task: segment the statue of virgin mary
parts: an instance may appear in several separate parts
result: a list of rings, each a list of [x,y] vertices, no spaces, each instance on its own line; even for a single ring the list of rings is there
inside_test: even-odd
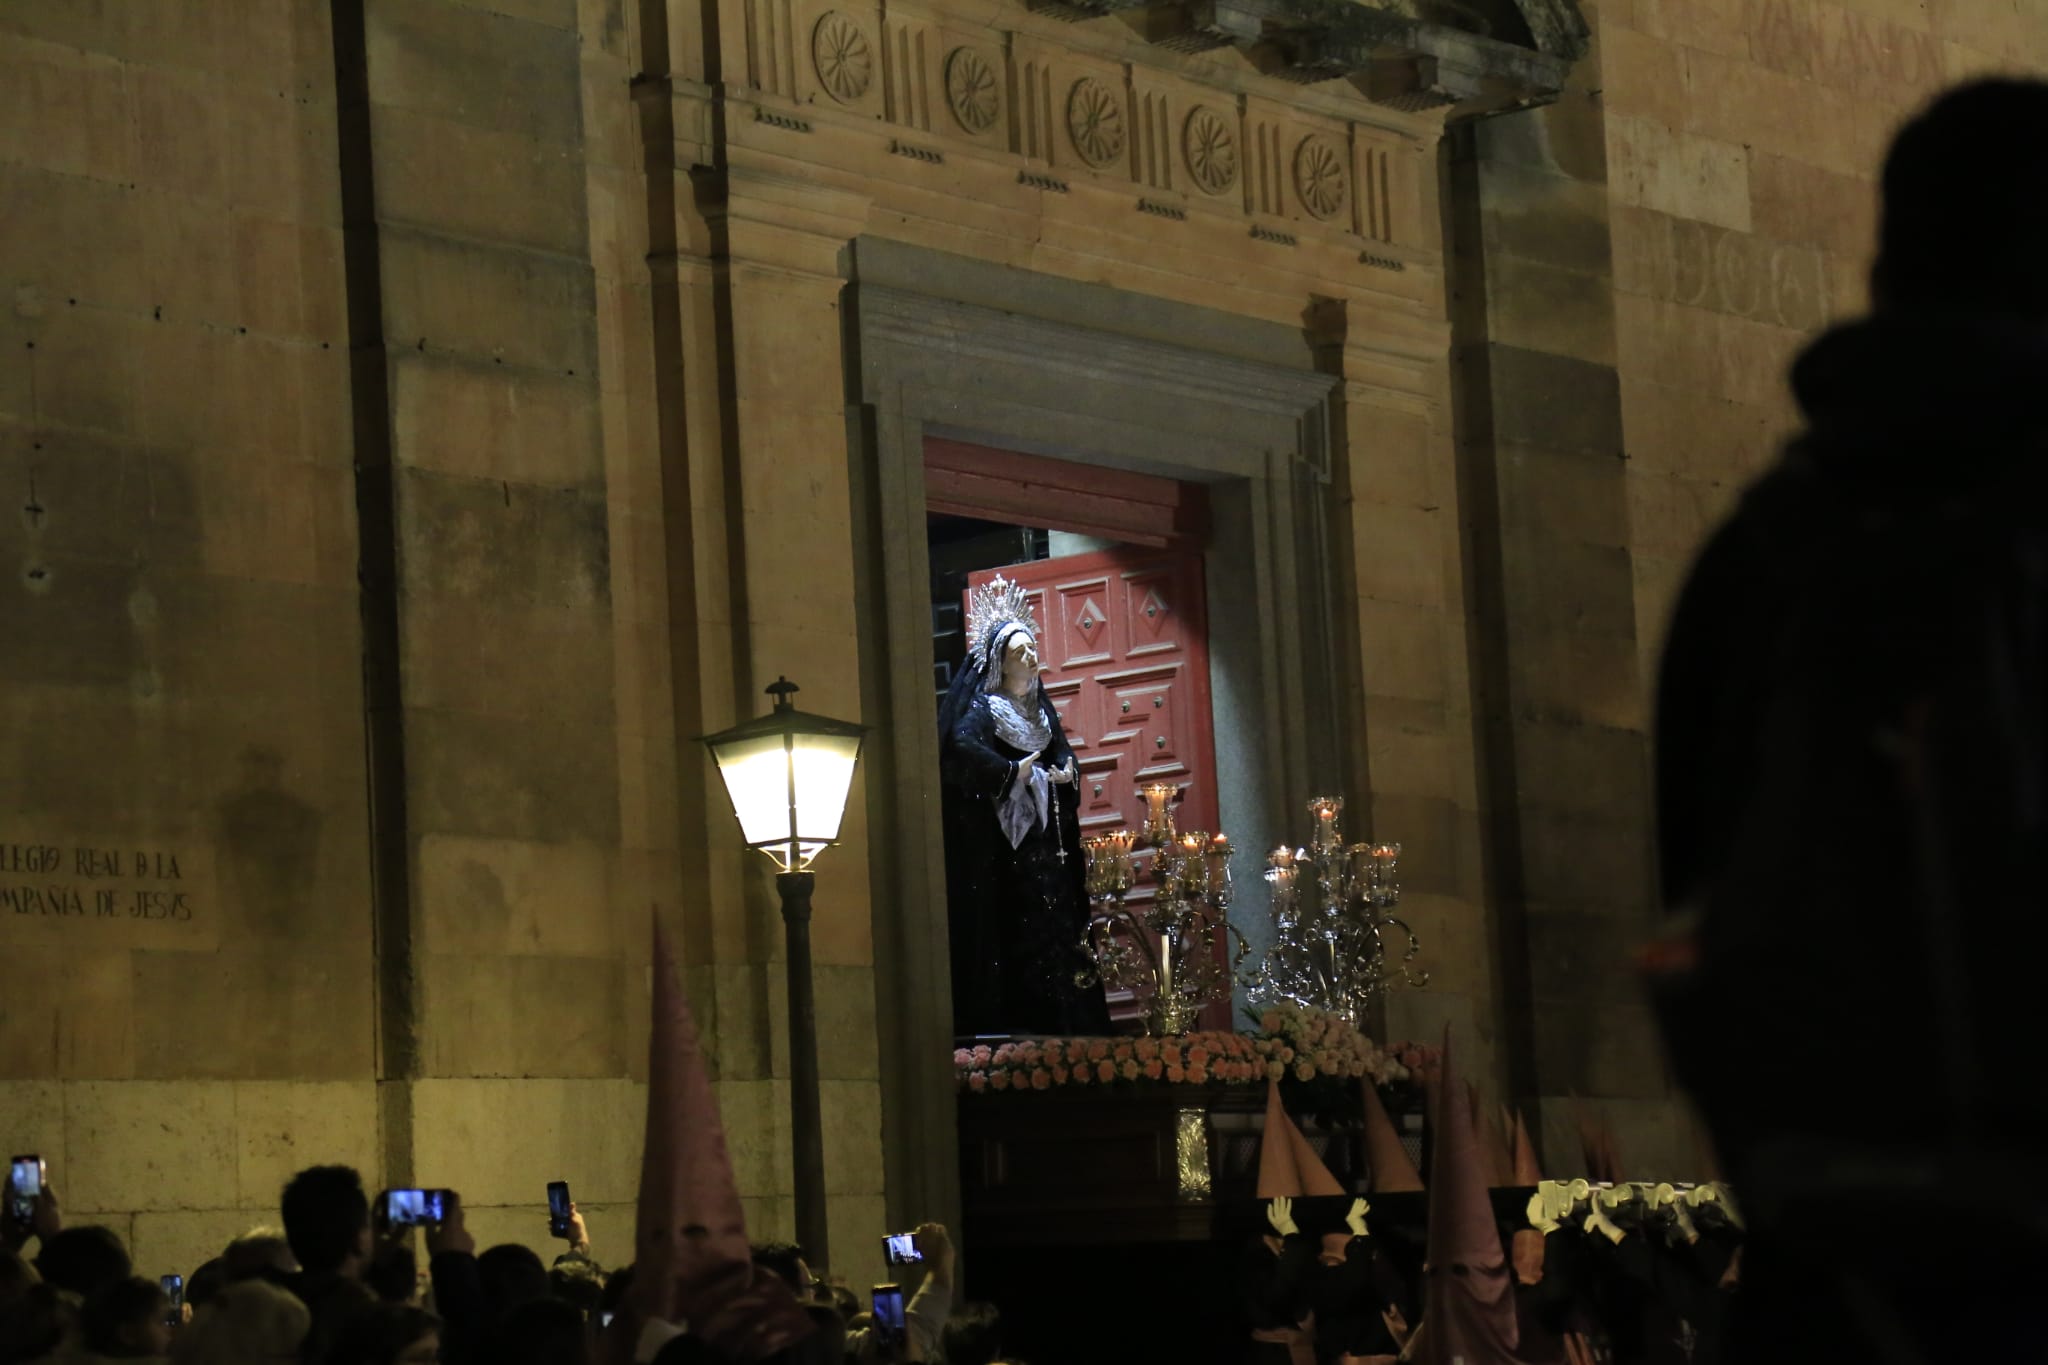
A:
[[[1039,676],[1038,629],[1023,588],[998,576],[970,594],[967,620],[968,654],[941,707],[939,729],[955,1034],[1101,1034],[1109,1028],[1106,1004],[1081,945],[1089,915],[1078,821],[1078,766]]]

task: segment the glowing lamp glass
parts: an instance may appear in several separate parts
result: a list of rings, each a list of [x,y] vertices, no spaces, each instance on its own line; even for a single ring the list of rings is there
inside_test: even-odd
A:
[[[778,682],[776,709],[769,715],[706,738],[748,845],[770,855],[785,872],[803,869],[839,835],[862,739],[863,727],[795,711],[786,698],[795,687]]]

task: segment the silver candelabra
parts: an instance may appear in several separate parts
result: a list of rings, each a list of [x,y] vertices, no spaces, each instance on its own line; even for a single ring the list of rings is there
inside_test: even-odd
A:
[[[1241,980],[1254,1002],[1286,1001],[1331,1012],[1360,1027],[1369,998],[1396,985],[1424,986],[1429,975],[1410,966],[1421,950],[1418,937],[1393,911],[1399,902],[1398,843],[1344,843],[1341,827],[1342,797],[1316,797],[1307,804],[1313,830],[1307,848],[1278,847],[1266,860],[1274,938],[1270,950]]]

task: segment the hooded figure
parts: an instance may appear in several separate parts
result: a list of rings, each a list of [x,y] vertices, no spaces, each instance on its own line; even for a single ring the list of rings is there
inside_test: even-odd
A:
[[[643,1343],[685,1332],[704,1341],[722,1360],[755,1362],[808,1335],[813,1327],[786,1284],[773,1273],[755,1268],[721,1123],[691,1012],[678,987],[668,940],[657,921],[654,932],[653,997],[647,1116],[637,1214],[632,1288],[621,1313],[606,1332],[604,1358],[617,1365],[634,1360]]]
[[[1529,1285],[1540,1283],[1544,1275],[1544,1234],[1533,1227],[1516,1229],[1511,1240],[1511,1260],[1518,1284]],[[1534,1187],[1541,1183],[1543,1177],[1526,1124],[1520,1112],[1516,1111],[1512,1118],[1512,1154],[1510,1164],[1510,1184],[1515,1187]]]
[[[955,1030],[960,1037],[1008,1033],[1067,1035],[1108,1033],[1107,1005],[1100,984],[1079,985],[1092,965],[1081,947],[1090,915],[1078,821],[1077,764],[1058,715],[1039,679],[1038,630],[1024,589],[999,577],[971,592],[967,615],[968,653],[939,711],[939,739]]]
[[[1518,1357],[1534,1365],[1590,1358],[1591,1352],[1582,1333],[1575,1286],[1581,1277],[1578,1239],[1571,1235],[1550,1237],[1530,1225],[1515,1226],[1509,1240],[1519,1338]],[[1517,1188],[1538,1186],[1544,1179],[1524,1117],[1518,1110],[1511,1114],[1509,1125],[1512,1135],[1511,1184]]]
[[[1284,1308],[1290,1325],[1311,1320],[1311,1331],[1254,1331],[1254,1360],[1280,1361],[1279,1346],[1284,1344],[1290,1365],[1331,1362],[1343,1356],[1390,1356],[1395,1348],[1382,1315],[1389,1304],[1398,1305],[1401,1284],[1370,1239],[1352,1227],[1352,1214],[1362,1216],[1366,1203],[1351,1196],[1331,1174],[1284,1108],[1277,1083],[1270,1081],[1257,1187],[1261,1199],[1289,1198],[1296,1231],[1277,1254],[1285,1264],[1284,1282],[1288,1297],[1271,1299],[1274,1309]]]
[[[1502,1246],[1470,1105],[1460,1102],[1448,1025],[1441,1063],[1429,1192],[1428,1259],[1425,1268],[1425,1306],[1419,1358],[1431,1365],[1518,1365],[1519,1335],[1510,1273]]]
[[[1466,1081],[1466,1087],[1471,1106],[1473,1120],[1490,1186],[1500,1188],[1512,1185],[1512,1155],[1507,1128],[1503,1127],[1495,1111],[1486,1106],[1478,1089],[1472,1082]]]
[[[1251,1328],[1250,1361],[1255,1365],[1314,1365],[1315,1351],[1309,1332],[1302,1324],[1310,1317],[1309,1284],[1316,1260],[1316,1236],[1302,1231],[1295,1218],[1316,1224],[1325,1220],[1325,1206],[1345,1193],[1284,1110],[1277,1083],[1270,1081],[1260,1150],[1256,1190],[1260,1201],[1287,1201],[1284,1205],[1268,1203],[1272,1231],[1249,1244],[1239,1266],[1239,1290]]]

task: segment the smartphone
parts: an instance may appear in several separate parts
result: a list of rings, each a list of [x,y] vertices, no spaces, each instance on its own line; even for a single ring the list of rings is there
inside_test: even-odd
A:
[[[449,1200],[449,1192],[441,1189],[394,1189],[385,1192],[385,1219],[388,1227],[397,1228],[437,1225],[443,1221]]]
[[[884,1348],[899,1347],[905,1343],[907,1334],[904,1299],[900,1286],[892,1283],[873,1286],[871,1331],[878,1345]]]
[[[15,1155],[11,1161],[9,1182],[11,1190],[6,1212],[10,1220],[26,1226],[32,1221],[35,1205],[42,1192],[46,1169],[45,1164],[38,1154]]]
[[[558,1237],[570,1236],[572,1205],[568,1184],[564,1181],[555,1181],[548,1184],[547,1189],[551,1235]]]
[[[887,1234],[883,1237],[886,1263],[893,1266],[919,1264],[925,1259],[922,1251],[917,1247],[914,1232]]]
[[[160,1277],[159,1284],[169,1301],[165,1322],[174,1328],[182,1325],[182,1309],[185,1289],[182,1274],[168,1274]]]

